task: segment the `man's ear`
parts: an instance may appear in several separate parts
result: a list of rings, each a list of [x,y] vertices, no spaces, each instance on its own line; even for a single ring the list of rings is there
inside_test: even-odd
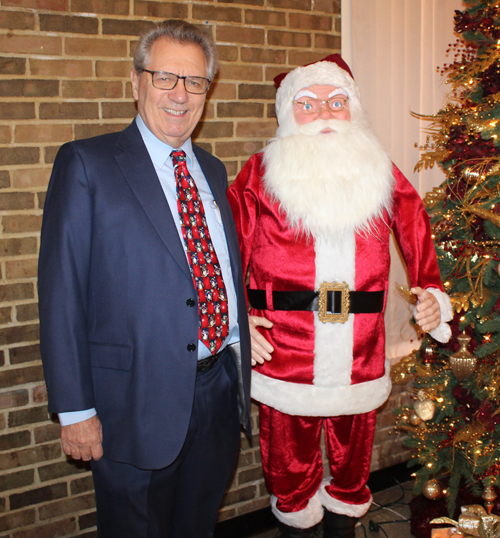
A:
[[[132,69],[130,75],[132,86],[133,96],[136,101],[138,100],[138,94],[139,76],[137,72],[133,67]]]

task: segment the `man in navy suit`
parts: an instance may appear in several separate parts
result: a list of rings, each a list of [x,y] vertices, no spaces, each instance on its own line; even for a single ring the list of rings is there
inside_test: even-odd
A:
[[[39,265],[39,289],[42,356],[49,397],[49,411],[60,414],[63,450],[74,459],[92,460],[100,538],[211,538],[221,500],[235,466],[239,449],[240,423],[249,431],[250,345],[247,314],[237,236],[226,196],[227,176],[222,162],[191,143],[191,135],[202,114],[208,88],[218,68],[214,41],[191,24],[174,19],[152,26],[142,35],[135,54],[131,80],[139,115],[124,131],[64,144],[56,158],[45,204]],[[212,242],[217,255],[227,295],[228,333],[219,349],[209,349],[200,339],[199,293],[195,290],[179,216],[172,150],[185,151],[187,168],[200,193]]]

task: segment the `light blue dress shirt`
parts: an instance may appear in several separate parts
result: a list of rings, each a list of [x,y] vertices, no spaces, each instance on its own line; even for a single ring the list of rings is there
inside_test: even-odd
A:
[[[220,264],[228,299],[229,327],[228,335],[223,347],[236,342],[240,340],[237,318],[237,301],[226,238],[219,210],[207,181],[193,152],[191,139],[187,140],[180,148],[173,148],[160,140],[148,129],[139,114],[136,118],[136,123],[152,161],[171,211],[182,245],[184,244],[178,213],[176,195],[176,185],[173,164],[170,154],[173,149],[182,149],[186,154],[187,167],[198,188],[203,204],[210,234]],[[97,414],[95,408],[82,411],[59,413],[59,419],[62,426],[83,421]],[[198,351],[198,361],[211,355],[207,347],[199,340]]]

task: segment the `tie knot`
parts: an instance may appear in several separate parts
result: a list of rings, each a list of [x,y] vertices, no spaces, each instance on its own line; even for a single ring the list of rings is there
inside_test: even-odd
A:
[[[182,150],[173,150],[170,155],[172,159],[174,167],[178,164],[181,163],[185,163],[186,161],[186,153]]]

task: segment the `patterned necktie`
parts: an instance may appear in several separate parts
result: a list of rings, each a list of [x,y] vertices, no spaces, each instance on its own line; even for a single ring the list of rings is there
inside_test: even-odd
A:
[[[175,174],[177,191],[177,204],[184,243],[190,264],[190,271],[198,297],[200,323],[199,330],[199,338],[208,348],[212,354],[217,354],[228,334],[228,314],[227,295],[217,256],[210,236],[203,205],[198,189],[186,166],[186,155],[183,150],[171,151]]]

